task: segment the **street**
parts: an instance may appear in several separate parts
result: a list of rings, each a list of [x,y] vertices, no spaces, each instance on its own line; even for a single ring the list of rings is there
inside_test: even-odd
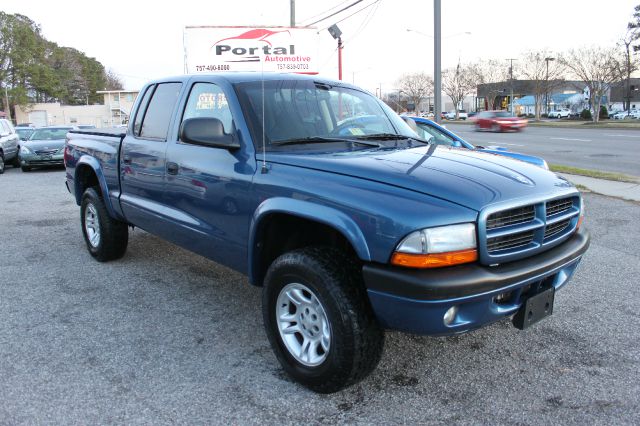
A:
[[[0,179],[0,256],[3,268],[0,290],[0,418],[2,424],[181,424],[424,423],[501,424],[640,424],[640,326],[638,280],[640,273],[640,205],[586,193],[586,225],[593,234],[591,246],[571,283],[557,294],[553,316],[523,332],[503,322],[469,334],[446,338],[431,338],[388,332],[382,363],[366,381],[333,395],[316,395],[286,377],[272,352],[263,329],[259,288],[251,287],[245,277],[137,229],[131,234],[127,255],[117,262],[99,263],[89,256],[81,235],[78,207],[64,186],[64,172],[58,169],[24,173],[9,166]],[[547,129],[532,129],[517,135],[461,133],[475,143],[479,140],[520,141],[532,153],[535,138],[548,134]],[[613,171],[630,172],[639,141],[620,138],[620,157],[601,159],[629,164]],[[582,156],[602,151],[593,138]],[[568,129],[566,137],[588,137]],[[550,140],[539,143],[553,153]],[[572,151],[581,145],[567,140]],[[468,126],[451,126],[466,132]]]
[[[504,147],[511,151],[543,157],[549,163],[602,171],[623,173],[634,176],[640,176],[640,130],[602,129],[584,129],[537,127],[528,127],[522,132],[517,133],[513,132],[502,133],[486,132],[475,132],[473,125],[444,122],[445,126],[472,144],[484,146],[496,145]]]

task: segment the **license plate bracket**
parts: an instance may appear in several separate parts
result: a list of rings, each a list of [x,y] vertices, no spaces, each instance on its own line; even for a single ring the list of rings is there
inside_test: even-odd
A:
[[[518,329],[523,330],[529,327],[543,319],[549,316],[553,313],[553,309],[555,293],[555,288],[552,287],[548,289],[527,298],[519,310],[514,316],[512,320],[513,325]]]

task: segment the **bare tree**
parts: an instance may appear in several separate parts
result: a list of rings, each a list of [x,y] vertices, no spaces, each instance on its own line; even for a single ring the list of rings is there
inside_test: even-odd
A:
[[[618,67],[617,71],[619,75],[620,80],[625,80],[624,95],[624,110],[629,111],[630,109],[631,95],[631,89],[630,82],[632,73],[638,70],[638,63],[637,59],[634,55],[637,46],[632,46],[632,43],[637,39],[636,32],[638,27],[632,27],[632,24],[630,23],[626,34],[618,43],[623,59],[618,61]]]
[[[578,49],[573,49],[569,51],[560,58],[560,62],[568,68],[576,77],[582,81],[589,90],[590,102],[593,109],[592,120],[597,123],[599,120],[599,114],[603,96],[605,96],[611,85],[615,83],[619,78],[619,59],[615,56],[616,51],[612,48],[608,48],[592,46]]]
[[[118,74],[110,69],[105,72],[105,90],[124,90],[124,85]]]
[[[459,119],[459,106],[466,96],[473,93],[476,88],[475,70],[471,66],[458,63],[457,67],[444,70],[442,77],[442,91],[450,97],[454,105],[455,113],[455,119]]]
[[[540,51],[530,51],[525,53],[521,61],[520,71],[523,78],[527,80],[531,80],[532,85],[531,87],[535,105],[535,119],[540,120],[543,103],[548,100],[550,93],[562,83],[565,66],[560,61],[556,61],[551,52],[542,50]]]
[[[504,88],[500,85],[498,83],[506,81],[508,78],[508,67],[496,60],[491,59],[480,61],[469,68],[473,71],[473,74],[476,86],[481,85],[485,85],[486,94],[485,95],[485,100],[487,104],[487,109],[491,110],[495,109],[495,100],[497,96],[503,92]]]
[[[433,95],[434,85],[433,79],[427,74],[423,72],[418,72],[414,73],[410,73],[402,75],[397,82],[399,89],[404,92],[415,106],[416,110],[418,109],[421,102],[426,98]]]

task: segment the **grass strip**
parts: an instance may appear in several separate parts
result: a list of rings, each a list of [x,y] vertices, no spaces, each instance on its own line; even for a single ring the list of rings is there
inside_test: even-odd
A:
[[[569,166],[550,164],[549,166],[552,171],[560,173],[564,173],[602,179],[622,182],[639,183],[638,179],[634,177],[619,173],[606,172],[594,170],[585,169]]]

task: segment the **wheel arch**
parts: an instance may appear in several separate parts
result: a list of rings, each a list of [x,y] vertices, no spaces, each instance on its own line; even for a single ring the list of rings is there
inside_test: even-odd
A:
[[[333,208],[302,200],[276,197],[265,201],[260,205],[252,217],[249,234],[248,257],[248,271],[249,281],[256,286],[261,286],[269,264],[279,255],[288,250],[314,244],[335,244],[339,246],[343,244],[345,249],[362,261],[371,261],[371,255],[367,242],[361,230],[354,220],[343,212]],[[279,235],[275,244],[268,236],[282,230],[286,233],[286,237]]]
[[[76,202],[80,206],[83,193],[88,187],[97,187],[99,193],[104,202],[108,212],[114,218],[118,217],[114,209],[110,199],[108,189],[102,168],[96,159],[87,155],[83,155],[78,161],[75,168],[74,177],[74,186]]]

